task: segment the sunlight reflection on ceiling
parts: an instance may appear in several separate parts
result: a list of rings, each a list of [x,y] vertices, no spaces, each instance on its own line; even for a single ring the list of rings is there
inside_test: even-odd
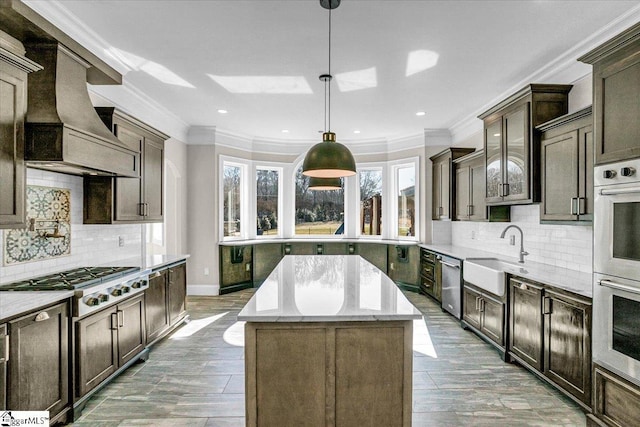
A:
[[[141,71],[162,82],[167,84],[189,88],[195,88],[194,86],[164,66],[131,53],[114,47],[111,47],[105,50],[106,53],[132,71]]]
[[[359,90],[377,87],[377,76],[376,67],[371,67],[371,68],[341,73],[335,75],[339,90],[342,92],[346,92]]]
[[[225,312],[220,314],[201,319],[193,320],[186,324],[171,335],[169,339],[177,339],[186,338],[191,336],[207,326],[225,316],[229,312]]]
[[[306,79],[302,76],[222,76],[206,74],[213,80],[229,92],[241,94],[312,94],[313,92]]]
[[[438,63],[439,54],[435,52],[428,50],[416,50],[409,52],[407,59],[406,74],[407,77],[413,75],[430,68],[434,67]]]
[[[420,319],[413,320],[413,351],[420,353],[433,358],[438,358],[437,354],[430,336],[428,328],[425,322],[424,317]]]

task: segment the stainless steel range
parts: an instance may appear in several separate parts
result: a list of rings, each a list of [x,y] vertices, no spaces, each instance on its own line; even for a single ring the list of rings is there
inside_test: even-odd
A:
[[[42,276],[26,280],[0,285],[0,291],[45,291],[74,290],[73,316],[78,318],[99,310],[118,301],[128,298],[147,289],[150,270],[142,270],[138,267],[80,267],[74,269]]]
[[[594,361],[640,386],[640,159],[599,166],[594,169],[595,200],[594,233],[594,254],[593,355]]]

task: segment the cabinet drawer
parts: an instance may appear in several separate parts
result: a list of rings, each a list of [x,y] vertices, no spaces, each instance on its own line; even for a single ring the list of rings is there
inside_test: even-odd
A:
[[[421,276],[422,276],[432,281],[435,280],[435,266],[432,264],[425,263],[421,263]]]
[[[635,426],[640,425],[640,391],[638,387],[620,378],[596,365],[594,370],[595,376],[595,384],[594,414],[610,426]]]
[[[424,250],[421,250],[421,261],[433,264],[435,263],[436,257],[435,253]]]

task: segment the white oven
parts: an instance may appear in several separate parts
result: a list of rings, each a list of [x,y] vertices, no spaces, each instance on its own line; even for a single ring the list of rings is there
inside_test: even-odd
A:
[[[593,361],[615,372],[640,386],[640,282],[599,274],[594,274],[593,337]]]
[[[594,202],[595,213],[594,218],[594,272],[633,280],[640,281],[640,159],[619,163],[595,167],[594,174],[595,197]]]

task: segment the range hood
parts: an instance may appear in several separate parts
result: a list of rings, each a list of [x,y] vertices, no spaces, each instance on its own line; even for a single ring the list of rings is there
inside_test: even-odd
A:
[[[91,65],[58,42],[26,45],[27,57],[41,64],[45,68],[30,75],[28,81],[28,104],[25,125],[25,163],[30,167],[77,175],[94,175],[136,177],[140,177],[140,153],[132,151],[114,136],[101,120],[95,111],[88,94],[87,85],[87,70]]]

